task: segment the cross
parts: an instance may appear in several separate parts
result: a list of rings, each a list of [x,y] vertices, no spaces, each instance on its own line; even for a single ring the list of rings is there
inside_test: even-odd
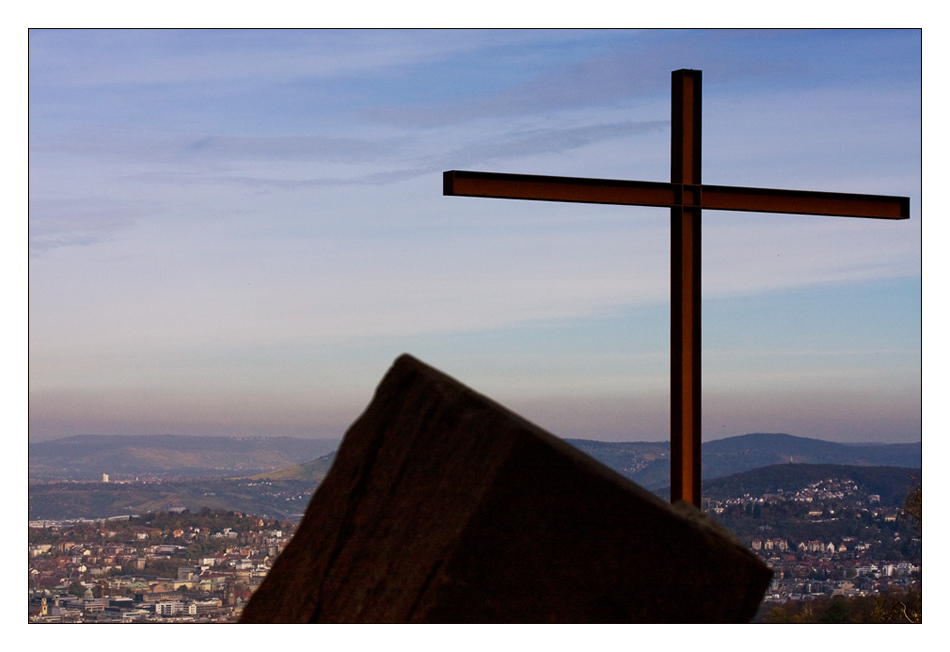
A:
[[[704,209],[894,219],[909,219],[909,198],[903,197],[706,185],[701,183],[702,73],[697,70],[676,70],[672,74],[671,178],[670,183],[493,173],[451,170],[443,173],[443,195],[664,207],[671,211],[671,501],[685,500],[699,507],[701,480],[701,214]]]

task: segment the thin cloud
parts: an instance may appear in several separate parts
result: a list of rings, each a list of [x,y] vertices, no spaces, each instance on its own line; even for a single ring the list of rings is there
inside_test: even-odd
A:
[[[599,142],[630,137],[656,131],[661,131],[669,128],[669,121],[663,120],[651,121],[628,121],[563,128],[536,129],[519,131],[497,138],[486,139],[460,147],[445,156],[440,167],[464,167],[481,162],[504,160],[542,154],[562,153]]]
[[[422,137],[336,138],[301,136],[266,137],[206,136],[183,140],[181,136],[131,137],[121,131],[111,133],[98,130],[74,136],[48,139],[31,147],[36,154],[63,153],[89,160],[93,167],[108,163],[135,163],[135,168],[122,167],[122,176],[167,183],[240,185],[247,188],[290,191],[316,187],[392,184],[449,169],[484,165],[526,156],[563,153],[594,144],[668,129],[668,121],[630,121],[509,131],[455,145],[449,152],[438,138]],[[312,176],[310,163],[348,166],[351,175],[332,174]],[[287,163],[268,174],[260,174],[260,163]]]
[[[520,81],[507,88],[489,93],[472,95],[461,100],[426,104],[390,105],[368,108],[362,112],[367,120],[403,127],[433,128],[490,118],[519,116],[569,110],[651,97],[659,92],[668,81],[668,73],[660,77],[653,68],[647,74],[646,67],[625,54],[619,57],[600,57],[548,71],[527,83]]]
[[[134,222],[134,218],[129,208],[99,198],[78,207],[74,202],[31,200],[29,220],[29,252],[31,257],[42,256],[58,248],[76,246],[88,246],[116,238],[119,232],[129,228]]]
[[[183,154],[194,160],[212,159],[234,161],[276,160],[285,161],[320,161],[350,163],[361,163],[378,161],[400,146],[391,140],[373,140],[354,138],[326,138],[302,136],[260,137],[208,136],[191,142]]]
[[[455,52],[481,49],[487,40],[498,40],[498,36],[474,31],[452,32],[427,31],[424,39],[408,39],[404,31],[370,30],[30,30],[30,62],[31,84],[39,85],[90,86],[160,84],[188,85],[201,83],[258,79],[280,81],[347,75],[445,58]]]

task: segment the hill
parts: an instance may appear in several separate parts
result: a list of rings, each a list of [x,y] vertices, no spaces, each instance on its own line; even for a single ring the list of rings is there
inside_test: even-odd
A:
[[[860,466],[890,466],[920,469],[922,458],[921,442],[906,444],[844,444],[783,434],[757,433],[703,442],[703,480],[721,477],[760,467],[786,463],[837,464]],[[646,488],[653,491],[670,485],[669,442],[601,442],[589,440],[567,439],[567,442]]]
[[[66,480],[98,480],[105,472],[114,480],[147,477],[169,478],[176,477],[243,476],[303,463],[336,450],[340,441],[281,437],[219,437],[164,435],[156,436],[105,436],[82,435],[56,440],[29,444],[29,477],[31,481]]]
[[[756,433],[710,441],[703,444],[703,467],[704,477],[713,478],[759,467],[785,463],[832,464],[862,466],[890,466],[912,468],[921,468],[922,450],[921,442],[905,444],[845,444],[775,433]]]
[[[758,496],[775,493],[781,490],[788,491],[800,490],[811,484],[831,478],[853,480],[865,493],[880,495],[880,506],[891,507],[901,507],[908,493],[920,483],[921,471],[917,469],[886,466],[857,466],[851,465],[787,463],[758,468],[724,477],[703,481],[703,497],[712,500],[723,500],[745,495]]]
[[[70,480],[98,480],[104,472],[113,479],[258,476],[276,479],[321,480],[333,458],[323,459],[335,450],[340,441],[276,437],[118,436],[82,436],[29,444],[29,477],[31,481]],[[757,433],[706,442],[703,446],[703,478],[712,479],[759,467],[790,462],[797,463],[896,466],[919,469],[921,465],[921,444],[844,444],[782,434]],[[568,438],[570,444],[648,489],[654,490],[669,485],[669,442],[605,442]]]
[[[669,457],[670,453],[670,442],[602,442],[593,440],[565,439],[566,442],[647,489],[653,489],[669,485],[670,481]]]
[[[338,441],[283,438],[163,437],[86,437],[30,444],[30,518],[97,518],[181,506],[196,510],[204,506],[266,514],[294,514],[302,512],[314,488],[329,471]],[[703,448],[704,497],[721,493],[762,494],[831,472],[827,465],[847,466],[854,481],[874,487],[883,502],[901,500],[908,490],[903,476],[921,467],[921,444],[849,445],[779,434],[753,434],[706,442]],[[605,442],[571,439],[565,441],[656,494],[669,496],[669,442]],[[63,482],[47,486],[35,481],[64,480],[98,480],[105,471],[114,481],[139,477],[163,478],[163,482],[115,484]],[[892,471],[873,467],[896,467],[890,488],[879,485]]]
[[[250,480],[293,480],[319,483],[326,475],[336,455],[335,451],[309,462],[277,470],[267,471],[251,476]]]
[[[858,466],[888,466],[920,469],[922,454],[921,443],[901,444],[845,444],[781,434],[757,433],[704,442],[703,448],[703,479],[713,479],[760,467],[786,463],[839,464]],[[603,442],[594,440],[566,439],[566,442],[648,489],[656,490],[670,486],[669,458],[670,442]],[[290,479],[320,481],[329,468],[333,456],[325,456],[306,463],[255,475],[254,478]]]
[[[858,559],[882,561],[920,560],[920,532],[912,519],[903,519],[900,510],[908,493],[920,484],[920,469],[876,466],[816,465],[795,463],[765,467],[703,482],[703,505],[717,521],[742,541],[751,543],[754,538],[786,540],[793,549],[800,543],[813,541],[832,542],[837,546],[850,541],[840,560],[850,559],[849,566],[861,563]],[[829,579],[812,563],[809,577]],[[795,570],[800,560],[785,568],[801,580],[801,568]],[[854,548],[859,543],[863,544],[864,552]]]
[[[113,483],[91,482],[60,482],[45,484],[34,483],[29,486],[28,514],[30,520],[102,519],[122,515],[136,515],[151,511],[173,511],[186,509],[197,512],[203,507],[225,511],[234,511],[283,519],[298,519],[303,514],[317,483],[295,480],[255,481],[248,479],[202,478],[192,479]]]

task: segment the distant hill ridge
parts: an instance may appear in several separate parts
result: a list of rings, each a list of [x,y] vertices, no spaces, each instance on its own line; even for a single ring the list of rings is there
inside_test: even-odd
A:
[[[306,462],[335,450],[340,440],[294,438],[290,437],[224,437],[179,435],[121,436],[80,435],[61,439],[29,444],[29,476],[31,480],[59,479],[82,480],[99,479],[104,472],[117,479],[122,476],[190,477],[248,475],[262,471],[282,468]]]
[[[726,476],[761,467],[789,463],[922,468],[922,442],[895,444],[847,444],[794,436],[782,433],[755,433],[703,442],[703,480]],[[566,441],[646,488],[653,490],[670,485],[669,464],[669,442],[628,442],[615,444],[573,439]]]
[[[285,437],[217,437],[172,435],[150,436],[82,436],[29,444],[29,474],[31,480],[60,479],[100,479],[101,473],[167,477],[247,476],[319,481],[328,469],[340,440],[320,440]],[[703,442],[703,479],[711,479],[771,465],[792,463],[921,468],[922,442],[899,444],[845,444],[778,433],[755,433]],[[604,442],[592,440],[565,439],[572,445],[648,489],[655,490],[669,485],[669,442]]]

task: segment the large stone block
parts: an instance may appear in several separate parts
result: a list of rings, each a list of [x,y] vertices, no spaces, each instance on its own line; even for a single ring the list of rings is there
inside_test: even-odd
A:
[[[746,622],[754,616],[772,572],[745,547],[691,505],[670,505],[540,428],[406,354],[398,358],[381,383],[371,404],[345,435],[332,468],[315,493],[295,535],[245,608],[241,622]]]

